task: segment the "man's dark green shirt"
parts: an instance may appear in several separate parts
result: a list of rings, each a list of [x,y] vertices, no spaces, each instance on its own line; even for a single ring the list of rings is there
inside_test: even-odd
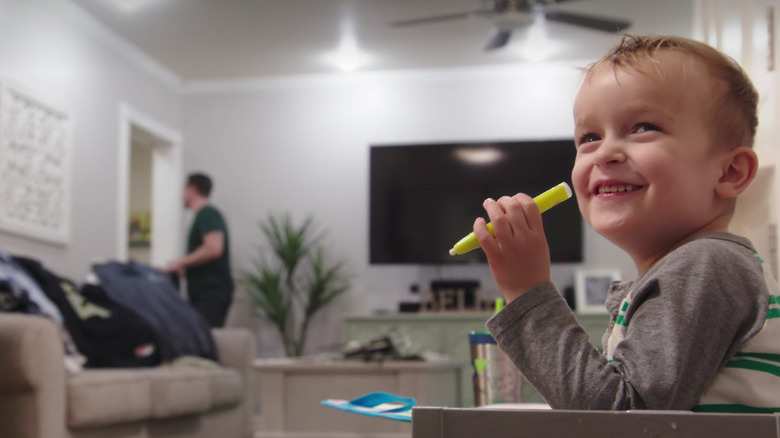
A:
[[[203,237],[210,232],[219,231],[224,234],[224,249],[222,255],[218,258],[201,265],[189,267],[186,271],[189,292],[191,299],[210,294],[232,294],[234,286],[230,268],[230,251],[229,236],[226,224],[220,212],[214,206],[206,205],[197,212],[193,220],[188,239],[187,253],[191,253],[203,244]]]

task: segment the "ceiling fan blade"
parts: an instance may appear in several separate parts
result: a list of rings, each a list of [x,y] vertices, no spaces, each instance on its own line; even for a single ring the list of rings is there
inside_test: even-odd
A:
[[[508,29],[504,29],[494,28],[488,41],[484,49],[486,51],[494,50],[505,46],[508,42],[511,36],[512,31]]]
[[[451,21],[465,19],[476,12],[464,12],[462,13],[455,13],[436,16],[417,18],[413,19],[396,21],[388,23],[391,27],[403,27],[435,23],[440,22]]]
[[[545,12],[545,16],[547,20],[580,26],[608,32],[618,32],[627,28],[631,25],[630,21],[585,15],[562,12]]]

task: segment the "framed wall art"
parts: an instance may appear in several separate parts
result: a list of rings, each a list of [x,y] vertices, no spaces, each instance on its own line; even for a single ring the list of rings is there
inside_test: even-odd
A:
[[[7,81],[1,81],[0,86],[0,230],[34,239],[57,244],[67,244],[70,237],[71,153],[71,139],[72,119],[71,115],[46,103]]]

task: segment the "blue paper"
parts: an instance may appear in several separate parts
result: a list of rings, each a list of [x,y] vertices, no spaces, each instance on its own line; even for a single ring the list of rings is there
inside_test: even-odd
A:
[[[391,419],[397,421],[411,422],[412,418],[412,410],[417,404],[415,399],[402,397],[397,395],[381,392],[373,392],[350,401],[329,399],[322,401],[323,405],[350,412],[362,415]]]

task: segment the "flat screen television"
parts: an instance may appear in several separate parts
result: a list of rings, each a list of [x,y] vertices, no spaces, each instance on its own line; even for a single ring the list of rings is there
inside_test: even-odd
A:
[[[482,207],[483,200],[521,192],[535,196],[562,182],[570,182],[570,176],[575,157],[575,149],[572,139],[500,142],[399,145],[373,145],[370,150],[370,264],[441,264],[465,262],[487,262],[480,249],[460,256],[451,256],[447,253],[454,243],[471,231],[475,217],[487,215]],[[582,223],[576,201],[571,199],[542,214],[552,262],[582,262]]]

